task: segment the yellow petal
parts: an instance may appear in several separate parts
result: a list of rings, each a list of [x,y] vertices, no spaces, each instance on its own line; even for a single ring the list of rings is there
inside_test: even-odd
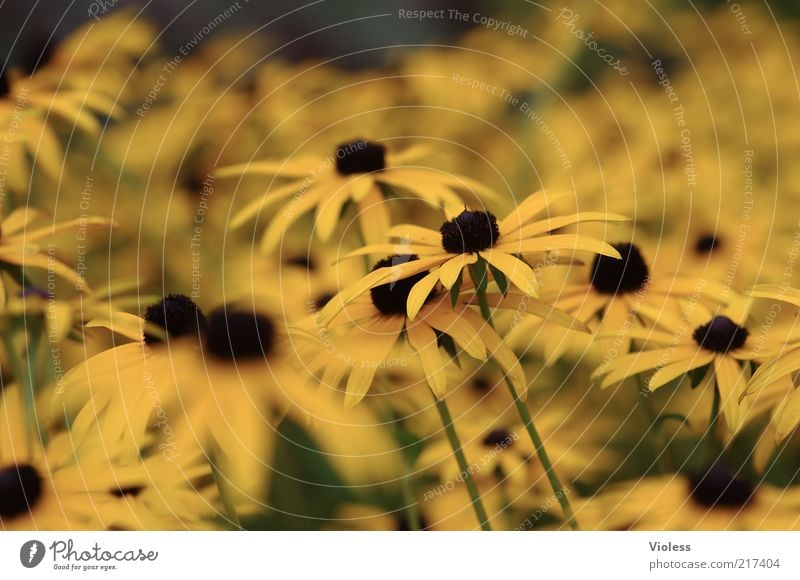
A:
[[[525,199],[502,220],[498,224],[501,235],[505,234],[509,234],[518,229],[545,209],[551,204],[566,198],[574,197],[574,193],[570,191],[547,192],[543,190],[530,195]]]
[[[88,328],[106,328],[114,332],[136,341],[143,341],[144,329],[144,320],[138,316],[128,313],[120,312],[114,314],[110,317],[101,317],[93,319],[87,322],[85,326]]]
[[[351,193],[347,187],[343,187],[338,191],[334,192],[326,199],[321,200],[317,206],[316,211],[316,221],[315,225],[319,239],[325,243],[329,240],[334,230],[339,222],[342,208],[349,199]]]
[[[414,320],[428,297],[430,293],[435,286],[439,279],[439,272],[434,270],[426,275],[423,279],[416,283],[408,295],[407,302],[407,313],[410,320]]]
[[[621,259],[621,254],[609,244],[588,236],[569,234],[559,234],[557,235],[548,235],[531,239],[514,241],[506,243],[501,236],[501,243],[494,246],[494,250],[512,253],[520,253],[525,254],[558,251],[585,251]]]
[[[529,266],[514,256],[494,250],[480,252],[480,256],[499,270],[518,288],[524,293],[534,297],[538,295],[538,286],[534,272]]]
[[[712,353],[694,351],[693,356],[660,367],[653,375],[648,383],[649,390],[654,391],[673,380],[686,374],[693,369],[702,367],[712,362],[715,357]],[[675,361],[675,355],[670,358]]]
[[[406,330],[408,341],[419,357],[428,383],[436,399],[443,399],[446,394],[446,379],[445,364],[440,352],[435,332],[425,323],[420,321],[407,325]]]
[[[474,327],[456,312],[450,308],[446,302],[441,302],[426,315],[425,321],[439,331],[452,337],[455,343],[471,356],[480,360],[485,360],[487,356],[486,349],[478,333]]]
[[[297,178],[309,176],[313,171],[321,169],[327,164],[334,165],[330,161],[318,158],[303,158],[289,159],[282,161],[259,161],[241,164],[218,169],[214,174],[220,178],[244,175],[254,175],[277,176],[291,178]]]
[[[746,387],[746,380],[742,370],[737,361],[731,357],[723,355],[714,357],[715,377],[721,400],[721,409],[731,433],[736,433],[743,425],[745,417],[744,409],[740,405],[739,400]]]
[[[442,247],[441,234],[436,231],[416,225],[403,224],[391,227],[386,233],[389,238],[407,239],[417,244],[430,245],[440,248]]]
[[[363,237],[366,244],[376,244],[386,239],[391,223],[390,215],[388,210],[388,206],[380,192],[377,188],[372,188],[369,193],[361,199],[357,201],[358,212],[358,219]]]
[[[775,429],[775,437],[777,442],[781,442],[792,433],[800,422],[800,389],[794,389],[784,400],[781,404],[776,407],[773,413],[772,420],[772,424]]]
[[[460,254],[454,256],[442,265],[439,270],[440,279],[444,287],[448,289],[452,288],[462,271],[468,265],[476,263],[478,258],[476,254]]]
[[[632,221],[631,218],[617,214],[612,214],[601,212],[581,212],[575,214],[549,218],[532,223],[518,230],[507,235],[507,239],[512,240],[525,238],[546,233],[558,229],[579,223],[596,222],[625,222]]]

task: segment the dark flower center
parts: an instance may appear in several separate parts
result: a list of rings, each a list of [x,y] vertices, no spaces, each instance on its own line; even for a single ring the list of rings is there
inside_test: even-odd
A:
[[[745,343],[749,335],[748,330],[738,325],[726,316],[716,316],[706,324],[696,328],[693,334],[693,338],[698,345],[705,349],[718,353],[726,353],[741,348]]]
[[[440,231],[442,238],[442,246],[445,251],[456,254],[477,252],[492,247],[497,241],[500,234],[496,218],[492,213],[486,212],[465,210],[452,220],[445,223],[441,226]]]
[[[271,352],[275,342],[276,330],[272,321],[265,316],[257,313],[223,308],[215,309],[208,317],[208,327],[207,346],[209,353],[218,358],[226,360],[235,360],[239,361],[256,358],[266,358]]]
[[[710,234],[706,234],[699,237],[695,246],[695,252],[698,254],[709,254],[719,247],[722,243],[720,239]]]
[[[336,164],[337,172],[341,175],[349,175],[361,173],[369,173],[381,170],[385,168],[385,147],[380,144],[363,140],[358,140],[350,143],[345,143],[338,146],[336,152]]]
[[[513,441],[509,432],[504,429],[494,429],[487,434],[482,441],[483,445],[490,447],[502,446],[507,447],[511,445]]]
[[[487,392],[492,389],[493,385],[487,378],[483,377],[477,377],[471,381],[471,386],[477,391],[483,393]]]
[[[383,315],[405,315],[407,311],[407,299],[413,287],[429,273],[425,271],[414,275],[374,287],[370,291],[371,299],[374,305]],[[393,255],[377,262],[373,268],[373,271],[380,268],[395,266],[412,261],[419,260],[417,255]],[[426,303],[436,295],[433,289],[426,299]]]
[[[629,243],[611,244],[621,255],[621,259],[616,259],[612,257],[603,255],[597,255],[594,260],[591,272],[591,285],[599,292],[605,294],[630,293],[642,289],[648,280],[649,273],[647,265],[637,246]]]
[[[157,303],[147,307],[145,314],[145,320],[150,323],[155,324],[165,329],[169,337],[174,338],[190,335],[202,337],[207,331],[207,321],[202,312],[188,296],[177,294],[170,294]],[[151,344],[160,342],[159,338],[145,333],[145,342]]]
[[[698,504],[707,508],[717,507],[740,508],[745,506],[754,496],[756,489],[754,485],[746,481],[737,478],[731,470],[723,466],[715,465],[706,471],[690,478],[690,491],[692,499]]]
[[[11,518],[30,511],[41,496],[43,489],[42,480],[36,469],[32,465],[23,464],[0,468],[0,520]]]

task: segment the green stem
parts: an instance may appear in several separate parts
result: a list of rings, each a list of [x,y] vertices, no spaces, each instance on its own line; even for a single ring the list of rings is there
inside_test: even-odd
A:
[[[666,441],[660,429],[653,429],[657,419],[657,415],[649,397],[652,393],[647,389],[646,384],[642,379],[641,375],[637,375],[639,390],[638,396],[639,406],[644,412],[647,422],[648,433],[655,442],[654,449],[657,461],[663,473],[674,473],[674,469],[675,461],[671,454],[671,449],[668,441]]]
[[[232,529],[243,529],[240,521],[236,512],[234,504],[227,492],[227,487],[225,484],[224,477],[217,466],[216,463],[218,455],[214,454],[209,459],[209,463],[215,482],[217,486],[221,501],[226,514],[226,519]]]
[[[491,531],[491,527],[483,504],[474,481],[459,439],[454,427],[450,413],[445,401],[436,399],[436,406],[438,411],[449,442],[468,490],[476,516],[483,531]]]
[[[545,469],[551,488],[561,507],[565,517],[571,529],[578,531],[579,527],[570,503],[567,497],[567,493],[564,487],[561,483],[555,471],[547,453],[542,440],[535,426],[532,418],[526,405],[520,398],[512,382],[506,376],[506,383],[512,396],[517,411],[533,443],[538,457]]]
[[[28,364],[22,365],[14,346],[14,333],[12,329],[6,329],[1,335],[12,372],[22,391],[26,430],[30,444],[37,440],[38,433],[35,403],[36,398],[32,373],[32,369],[35,365],[34,361],[35,349],[28,349],[26,359]],[[31,337],[31,345],[38,341],[38,337]]]
[[[404,449],[401,449],[401,455],[403,464],[406,474],[400,480],[402,498],[404,505],[403,509],[405,513],[410,531],[418,531],[422,529],[420,516],[412,476],[413,465]],[[384,403],[385,412],[387,419],[390,424],[395,440],[399,445],[403,445],[403,439],[401,431],[398,425],[398,419],[397,415],[388,403]],[[378,390],[383,394],[387,394],[385,390],[378,386]]]
[[[703,449],[701,455],[703,461],[700,469],[708,467],[711,463],[715,438],[716,425],[718,421],[721,402],[721,396],[715,384],[711,411],[709,421],[709,425],[703,437],[702,446]]]

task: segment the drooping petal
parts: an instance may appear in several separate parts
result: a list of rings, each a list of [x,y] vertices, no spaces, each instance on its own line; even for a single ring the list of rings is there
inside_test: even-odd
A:
[[[416,283],[408,295],[407,302],[407,313],[410,320],[414,320],[431,292],[439,280],[439,272],[434,270],[426,275],[423,279]]]
[[[419,357],[428,383],[436,399],[443,399],[446,394],[446,369],[444,360],[439,349],[436,334],[431,327],[422,321],[416,321],[407,325],[406,332],[409,343]]]
[[[525,263],[513,256],[496,250],[481,251],[479,255],[500,271],[518,288],[526,294],[534,297],[538,296],[538,284],[533,270]]]
[[[454,256],[451,254],[446,254],[447,257],[453,256],[443,263],[439,270],[440,279],[444,287],[449,290],[455,283],[464,268],[468,265],[476,263],[478,259],[477,254],[459,254]]]

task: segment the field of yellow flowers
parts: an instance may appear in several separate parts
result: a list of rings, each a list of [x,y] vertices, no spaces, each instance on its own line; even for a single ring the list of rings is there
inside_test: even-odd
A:
[[[177,51],[165,44],[158,26],[136,11],[96,2],[85,24],[40,48],[29,60],[5,60],[0,91],[0,530],[787,530],[800,529],[800,324],[800,219],[794,161],[800,154],[800,84],[794,62],[800,34],[795,18],[760,2],[604,2],[512,3],[483,12],[412,7],[381,15],[399,26],[469,24],[451,41],[378,45],[380,66],[349,67],[348,54],[312,59],[287,58],[283,45],[267,34],[244,35],[223,26],[229,11],[248,10],[239,2],[196,30]]]

